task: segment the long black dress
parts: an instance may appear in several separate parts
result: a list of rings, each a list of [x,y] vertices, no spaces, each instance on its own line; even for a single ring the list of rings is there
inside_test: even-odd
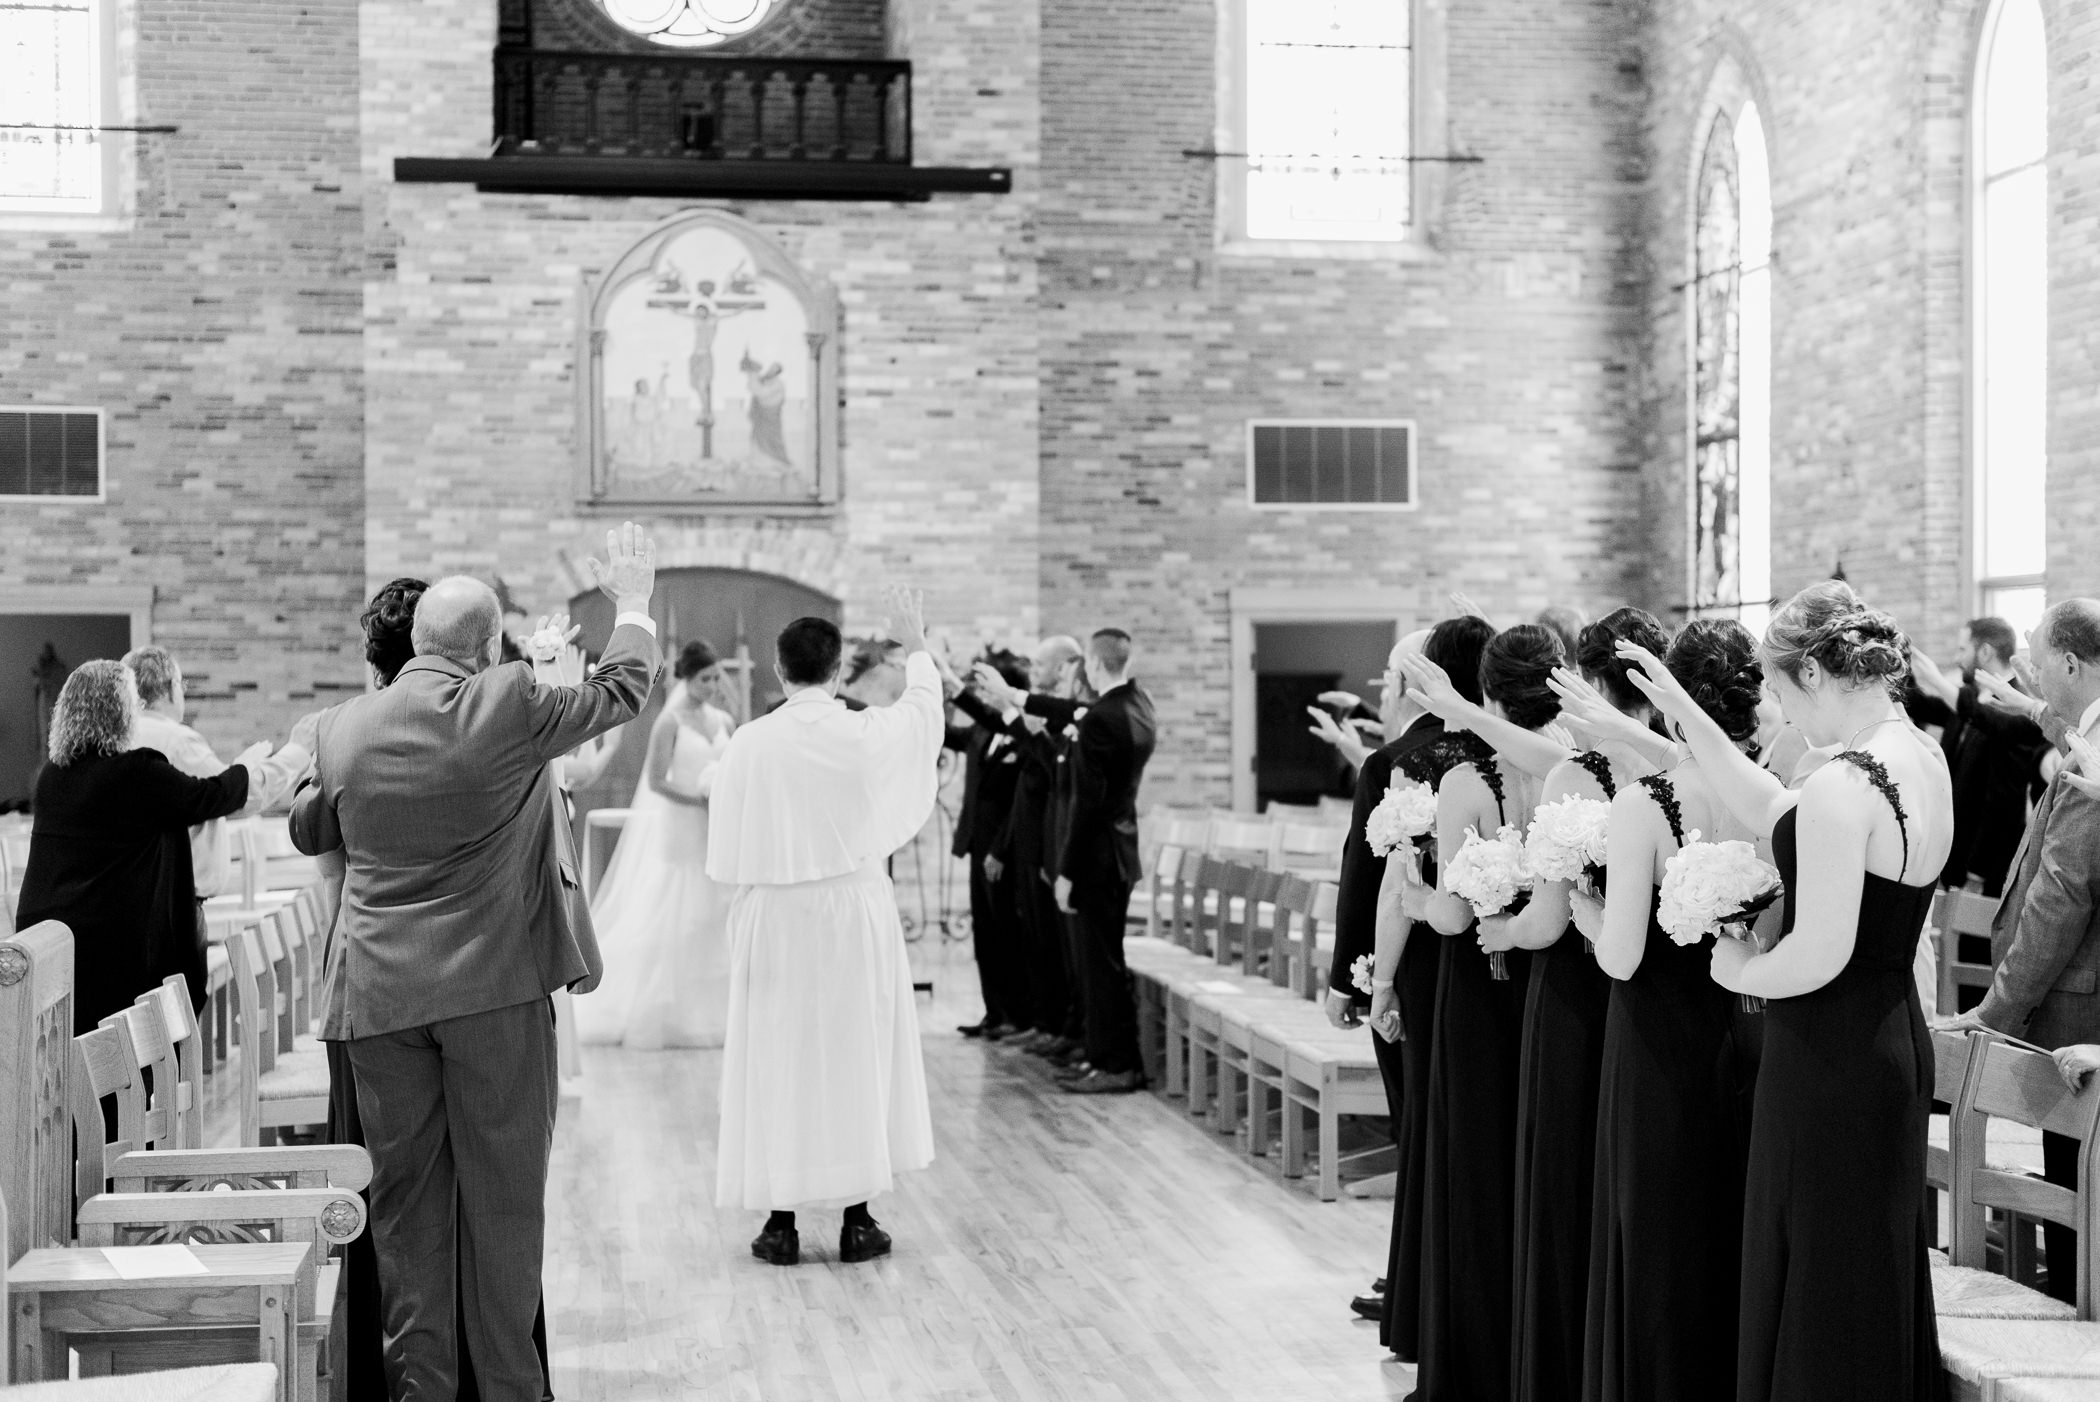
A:
[[[1820,990],[1767,1003],[1763,1060],[1757,1085],[1745,1206],[1738,1402],[1827,1397],[1856,1402],[1938,1402],[1946,1396],[1928,1262],[1924,1170],[1934,1062],[1911,965],[1934,890],[1867,873],[1864,880],[1855,949],[1843,970]],[[1908,832],[1900,792],[1873,756],[1848,750],[1837,757],[1858,767],[1891,804],[1902,830],[1905,868],[1909,865]],[[1789,888],[1784,929],[1792,930],[1796,858],[1795,814],[1789,811],[1774,828],[1774,857]]]
[[[173,974],[184,975],[197,1008],[205,1001],[206,943],[196,901],[189,827],[240,811],[249,799],[249,769],[239,764],[206,779],[178,771],[157,749],[138,749],[110,756],[87,756],[66,765],[46,764],[36,783],[31,844],[15,915],[20,928],[50,918],[68,925],[75,948],[74,1034],[86,1033]]]
[[[1745,1146],[1735,1032],[1736,998],[1711,980],[1710,940],[1680,946],[1660,928],[1651,909],[1644,955],[1632,978],[1613,981],[1606,1023],[1599,1096],[1583,1391],[1584,1402],[1682,1402],[1727,1398],[1734,1392]],[[1680,845],[1685,837],[1673,785],[1660,774],[1639,781],[1662,808]]]
[[[1411,931],[1394,979],[1405,1037],[1400,1047],[1403,1094],[1395,1138],[1398,1155],[1393,1223],[1390,1235],[1385,1308],[1379,1341],[1403,1361],[1414,1362],[1419,1356],[1421,1330],[1423,1218],[1435,1012],[1445,940],[1432,927],[1418,922]],[[1494,752],[1469,731],[1445,732],[1433,742],[1395,758],[1395,770],[1434,789],[1448,770],[1459,763],[1488,761]],[[1423,880],[1435,882],[1434,852],[1424,858]]]
[[[1553,946],[1533,952],[1524,1021],[1517,1117],[1512,1383],[1515,1402],[1576,1402],[1581,1397],[1599,1086],[1612,982],[1572,924]],[[1575,756],[1610,799],[1617,793],[1608,762],[1593,751]]]
[[[1433,1020],[1422,1238],[1419,1362],[1416,1402],[1496,1402],[1509,1396],[1517,1099],[1522,1026],[1532,958],[1528,950],[1505,953],[1506,978],[1496,979],[1470,928],[1460,935],[1440,939],[1440,974]],[[1502,806],[1502,777],[1496,761],[1477,766]]]

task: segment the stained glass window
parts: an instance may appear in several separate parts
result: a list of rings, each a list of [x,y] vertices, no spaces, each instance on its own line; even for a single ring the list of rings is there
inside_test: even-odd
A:
[[[1245,129],[1245,234],[1256,239],[1391,241],[1406,239],[1412,217],[1410,164],[1412,84],[1410,3],[1406,0],[1246,0]]]
[[[1984,32],[1979,99],[1977,270],[1978,431],[1975,436],[1973,557],[1981,611],[2003,617],[2023,632],[2040,619],[2046,564],[2046,471],[2048,290],[2047,49],[2038,0],[2000,0]]]
[[[107,148],[98,127],[103,124],[102,29],[97,0],[0,0],[0,211],[101,213],[107,196],[104,166]]]
[[[764,22],[774,9],[774,0],[601,0],[611,19],[630,31],[667,46],[695,48],[713,46],[752,31]]]
[[[1694,424],[1692,463],[1691,616],[1734,616],[1756,631],[1768,619],[1771,588],[1770,529],[1771,198],[1769,168],[1760,114],[1753,103],[1736,113],[1719,113],[1707,135],[1696,191],[1692,284]]]

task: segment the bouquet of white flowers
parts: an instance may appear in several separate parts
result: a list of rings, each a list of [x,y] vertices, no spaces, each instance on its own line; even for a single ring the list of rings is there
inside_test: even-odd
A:
[[[1437,795],[1429,785],[1397,775],[1385,795],[1366,818],[1365,838],[1374,855],[1385,857],[1406,842],[1422,838],[1433,832],[1436,824]]]
[[[1685,946],[1747,923],[1773,904],[1783,887],[1777,869],[1757,857],[1753,844],[1743,841],[1704,842],[1694,829],[1680,850],[1669,859],[1659,891],[1657,921],[1674,942]]]
[[[1446,889],[1472,906],[1477,919],[1511,910],[1532,880],[1526,864],[1523,835],[1516,827],[1504,824],[1492,838],[1483,838],[1476,829],[1469,828],[1465,841],[1441,874]],[[1506,961],[1500,952],[1489,954],[1492,978],[1507,979]]]
[[[1527,866],[1534,880],[1580,882],[1589,894],[1600,897],[1603,892],[1610,804],[1600,800],[1574,796],[1537,806],[1525,843]]]
[[[1375,961],[1374,955],[1366,954],[1359,957],[1352,962],[1350,971],[1352,985],[1367,997],[1374,996],[1373,984]]]

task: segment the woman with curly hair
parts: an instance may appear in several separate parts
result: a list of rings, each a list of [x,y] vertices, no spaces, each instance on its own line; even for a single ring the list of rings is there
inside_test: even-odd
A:
[[[1725,731],[1668,669],[1641,653],[1643,689],[1678,725],[1734,821],[1771,840],[1786,891],[1782,940],[1762,953],[1736,940],[1718,940],[1709,959],[1718,988],[1767,999],[1743,1207],[1740,1334],[1732,1391],[1739,1402],[1830,1396],[1870,1402],[1934,1402],[1945,1395],[1929,1266],[1924,1171],[1935,1062],[1910,966],[1955,829],[1950,780],[1939,746],[1910,723],[1898,698],[1909,671],[1909,643],[1887,615],[1866,606],[1847,584],[1831,580],[1800,592],[1771,620],[1762,657],[1787,718],[1812,746],[1838,748],[1838,754],[1793,791],[1735,751]],[[1657,1320],[1638,1321],[1652,1337]]]
[[[261,763],[272,748],[267,741],[250,746],[219,776],[197,779],[178,770],[159,750],[128,748],[140,705],[133,673],[119,661],[84,662],[63,684],[52,715],[46,764],[36,783],[31,847],[16,912],[17,927],[55,919],[71,930],[75,951],[74,1031],[84,1034],[174,973],[184,975],[197,1008],[205,1003],[206,947],[196,903],[189,830],[193,825],[241,813],[267,790]]]

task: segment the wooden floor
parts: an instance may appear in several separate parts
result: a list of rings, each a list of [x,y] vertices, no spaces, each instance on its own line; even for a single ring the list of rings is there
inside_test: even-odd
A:
[[[719,1053],[587,1050],[584,1100],[564,1105],[550,1185],[547,1288],[557,1395],[568,1402],[644,1399],[1131,1399],[1388,1399],[1412,1391],[1412,1371],[1388,1360],[1372,1326],[1348,1315],[1347,1300],[1383,1271],[1389,1202],[1317,1202],[1307,1188],[1250,1166],[1153,1094],[1082,1099],[1057,1093],[1037,1059],[961,1040],[954,1024],[975,1018],[974,971],[965,953],[929,938],[913,948],[917,977],[936,980],[938,998],[919,1000],[939,1159],[872,1208],[898,1245],[889,1261],[849,1267],[836,1263],[836,1215],[803,1216],[804,1265],[783,1270],[748,1255],[759,1216],[712,1206]]]

